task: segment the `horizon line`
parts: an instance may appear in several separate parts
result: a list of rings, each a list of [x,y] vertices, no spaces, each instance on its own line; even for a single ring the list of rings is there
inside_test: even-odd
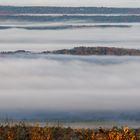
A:
[[[125,7],[121,6],[123,7],[119,6],[118,7],[116,6],[84,6],[80,5],[78,6],[64,5],[61,6],[57,5],[44,5],[46,6],[42,5],[9,5],[11,4],[7,5],[1,5],[0,3],[0,7],[53,7],[68,8],[112,8],[116,9],[114,8],[121,9],[140,9],[140,7]]]

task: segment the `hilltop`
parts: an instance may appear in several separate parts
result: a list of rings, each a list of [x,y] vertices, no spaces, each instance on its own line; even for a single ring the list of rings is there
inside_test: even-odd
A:
[[[12,51],[6,51],[0,52],[1,57],[2,56],[9,55],[26,55],[24,54],[28,55],[33,54],[33,55],[40,54],[40,55],[43,54],[47,55],[48,54],[56,54],[73,55],[106,55],[123,56],[140,56],[140,50],[138,49],[129,49],[123,48],[107,47],[74,47],[76,48],[69,49],[65,49],[50,51],[34,52],[22,50]]]
[[[140,50],[134,49],[117,48],[114,47],[76,47],[72,49],[69,49],[57,50],[49,53],[58,54],[63,54],[78,55],[113,55],[122,56],[126,55],[133,56],[140,56]]]

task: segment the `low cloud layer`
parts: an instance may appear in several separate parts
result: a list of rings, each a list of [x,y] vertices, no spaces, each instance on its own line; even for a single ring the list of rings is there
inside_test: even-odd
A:
[[[10,59],[6,58],[0,58],[0,110],[26,110],[24,111],[33,110],[68,111],[89,111],[112,110],[139,110],[140,106],[139,102],[140,96],[139,92],[140,90],[140,78],[139,80],[140,63],[137,61],[132,61],[128,62],[122,57],[125,61],[123,63],[113,64],[96,64],[92,62],[88,62],[78,59],[70,59],[66,61],[60,60],[55,59],[55,55],[54,58],[47,59],[43,58],[33,59],[24,59],[14,58]],[[117,61],[116,56],[109,59]],[[98,61],[99,57],[92,57]],[[131,60],[132,57],[127,57]]]
[[[140,48],[140,42],[139,38],[140,34],[139,29],[140,28],[139,24],[131,28],[104,28],[106,29],[98,28],[85,29],[67,30],[35,30],[31,31],[20,29],[16,29],[0,30],[0,34],[2,34],[2,36],[0,36],[0,51],[16,50],[21,49],[36,51],[50,50],[71,48],[79,46],[92,46],[90,47],[99,46],[119,47],[128,48]],[[11,22],[6,24],[14,24],[16,24]],[[19,24],[21,23],[16,23]]]

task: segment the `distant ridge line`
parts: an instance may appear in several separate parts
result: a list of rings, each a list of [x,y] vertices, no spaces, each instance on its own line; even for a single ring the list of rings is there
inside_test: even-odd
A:
[[[94,14],[114,14],[112,13],[117,14],[115,13],[124,14],[140,14],[140,8],[128,8],[106,7],[67,7],[61,6],[63,7],[53,6],[2,6],[1,4],[0,9],[0,13],[3,12],[17,13],[43,13],[41,14],[46,13],[59,13],[63,14],[63,13],[67,14],[68,13],[75,14],[79,13],[90,14],[90,13],[92,14],[96,13]]]
[[[28,55],[32,54],[34,55],[39,54],[43,54],[45,55],[50,54],[54,54],[59,55],[57,54],[68,55],[79,55],[83,56],[94,55],[99,55],[110,56],[108,55],[117,56],[140,56],[140,50],[138,49],[130,49],[124,48],[108,47],[88,47],[80,46],[82,47],[77,47],[70,49],[63,49],[51,51],[49,51],[35,52],[22,50],[12,51],[4,51],[0,52],[0,56],[19,54],[19,55],[24,54]]]
[[[136,49],[119,48],[111,47],[85,47],[81,46],[83,47],[76,47],[72,49],[66,49],[54,51],[51,53],[58,54],[63,54],[78,55],[110,55],[123,56],[127,55],[132,56],[140,56],[140,50]]]

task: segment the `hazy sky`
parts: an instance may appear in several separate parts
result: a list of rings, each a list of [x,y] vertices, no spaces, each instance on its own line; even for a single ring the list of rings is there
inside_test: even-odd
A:
[[[49,5],[65,6],[108,6],[119,7],[117,6],[122,7],[140,7],[140,0],[21,0],[23,1],[19,0],[0,0],[0,4],[3,5],[47,5],[51,6]]]

